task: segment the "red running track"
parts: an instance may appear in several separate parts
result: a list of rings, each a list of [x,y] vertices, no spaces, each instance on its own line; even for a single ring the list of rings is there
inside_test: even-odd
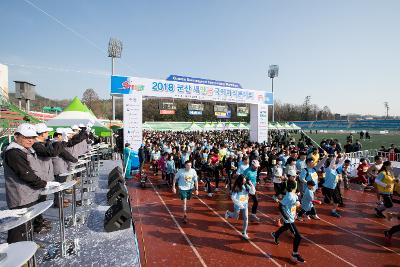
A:
[[[211,198],[207,197],[201,184],[199,198],[195,197],[188,202],[188,224],[182,224],[182,202],[170,190],[159,177],[150,176],[146,188],[141,188],[137,180],[128,181],[128,185],[139,246],[142,266],[280,266],[295,265],[290,256],[293,238],[290,233],[284,233],[280,239],[280,245],[275,245],[269,234],[277,229],[273,221],[278,215],[277,204],[271,200],[273,188],[269,184],[258,186],[260,223],[249,223],[248,234],[252,240],[248,241],[241,239],[242,220],[223,219],[226,209],[232,210],[233,205],[225,190],[221,190]],[[398,223],[396,219],[390,221],[375,218],[373,209],[376,199],[372,194],[349,190],[344,192],[346,207],[341,211],[342,219],[329,216],[330,207],[326,205],[317,205],[317,211],[322,221],[309,220],[295,223],[303,237],[299,252],[306,261],[305,266],[400,266],[400,236],[393,236],[391,246],[384,242],[383,231]]]

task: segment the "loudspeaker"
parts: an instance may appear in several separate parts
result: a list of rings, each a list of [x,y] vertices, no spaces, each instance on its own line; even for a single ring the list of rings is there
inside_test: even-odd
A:
[[[116,200],[123,199],[127,200],[127,193],[124,185],[120,183],[118,183],[113,187],[111,188],[107,194],[107,203],[110,205],[112,205],[118,201]]]
[[[125,183],[125,179],[120,175],[116,176],[114,176],[113,179],[109,180],[108,183],[108,188],[110,189],[112,188],[118,183],[124,184]]]
[[[104,221],[104,229],[108,232],[116,231],[126,229],[130,227],[132,218],[130,208],[127,199],[123,199],[119,200],[106,211]]]
[[[118,166],[116,167],[112,170],[111,171],[108,176],[108,178],[109,180],[111,176],[112,177],[117,174],[121,174],[122,176],[123,172],[123,171],[121,167]]]

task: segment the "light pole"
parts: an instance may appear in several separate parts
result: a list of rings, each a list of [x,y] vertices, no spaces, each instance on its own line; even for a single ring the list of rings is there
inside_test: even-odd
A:
[[[122,41],[118,40],[119,39],[110,38],[108,46],[108,57],[111,57],[111,75],[114,75],[114,64],[115,58],[121,58],[121,55],[123,46]],[[112,100],[112,120],[115,120],[115,96],[111,94]],[[114,147],[114,143],[113,132],[111,128],[111,124],[110,122],[110,127],[112,135],[111,136],[111,146]]]
[[[275,114],[274,116],[275,110],[275,106],[274,101],[275,103],[274,90],[274,84],[273,82],[275,77],[278,77],[279,70],[279,66],[277,65],[270,65],[269,68],[268,73],[268,77],[271,78],[272,84],[273,104],[272,102],[272,122],[276,121],[275,120]]]
[[[119,39],[110,38],[108,46],[108,57],[111,57],[111,75],[114,75],[114,66],[115,58],[121,58],[121,55],[123,46],[122,41],[118,40]],[[113,94],[112,97],[112,119],[115,120],[115,98]]]

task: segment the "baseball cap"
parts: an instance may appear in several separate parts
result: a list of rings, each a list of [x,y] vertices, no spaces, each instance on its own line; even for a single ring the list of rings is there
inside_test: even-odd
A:
[[[15,132],[16,133],[18,133],[26,137],[36,137],[38,136],[35,128],[34,125],[26,123],[23,123],[18,126]]]
[[[53,131],[53,128],[47,127],[48,126],[44,123],[38,123],[40,124],[36,124],[35,127],[37,133],[40,134],[45,132],[49,132]]]
[[[255,167],[259,167],[260,165],[259,161],[257,160],[252,160],[251,164]]]
[[[66,134],[70,134],[74,133],[72,129],[70,128],[63,128],[63,130]]]
[[[87,127],[83,124],[79,124],[79,128],[85,128]]]
[[[74,125],[70,128],[72,128],[72,130],[79,130],[79,127],[76,125]]]

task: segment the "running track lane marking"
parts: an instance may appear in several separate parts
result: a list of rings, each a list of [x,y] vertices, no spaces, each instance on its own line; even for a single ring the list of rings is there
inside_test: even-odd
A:
[[[375,245],[385,249],[396,254],[400,256],[400,254],[397,252],[391,249],[381,245],[373,241],[363,237],[358,234],[351,231],[343,228],[327,221],[321,218],[321,221],[325,221],[324,222],[329,224],[343,231],[347,232],[364,240]]]
[[[391,249],[381,245],[373,241],[363,237],[358,234],[353,232],[353,231],[348,230],[336,225],[336,224],[331,223],[321,218],[321,221],[324,221],[326,223],[348,233],[349,233],[362,239],[379,247],[384,248],[384,249],[394,253],[400,256],[400,253],[397,252]],[[264,195],[272,199],[273,198],[265,194],[261,194]]]
[[[202,265],[202,266],[207,267],[207,266],[203,259],[195,247],[181,227],[170,210],[167,206],[163,199],[153,185],[153,184],[150,179],[148,179],[153,189],[157,195],[168,212],[170,216],[178,228],[181,233],[184,237],[199,260]]]
[[[325,248],[318,244],[306,237],[307,236],[302,235],[303,238],[311,243],[315,245],[326,252],[339,259],[344,262],[353,267],[357,267],[357,266],[351,263],[334,253]],[[273,222],[275,221],[268,215],[258,210],[258,213],[262,214],[264,216],[269,219]]]
[[[201,199],[197,196],[196,196],[199,201],[201,202],[216,215],[223,221],[229,225],[233,230],[240,234],[242,233],[238,230],[230,223],[217,212],[207,204]],[[260,247],[250,240],[247,240],[250,244],[263,254],[264,256],[270,260],[277,266],[282,267],[282,266],[267,253],[260,248]]]

